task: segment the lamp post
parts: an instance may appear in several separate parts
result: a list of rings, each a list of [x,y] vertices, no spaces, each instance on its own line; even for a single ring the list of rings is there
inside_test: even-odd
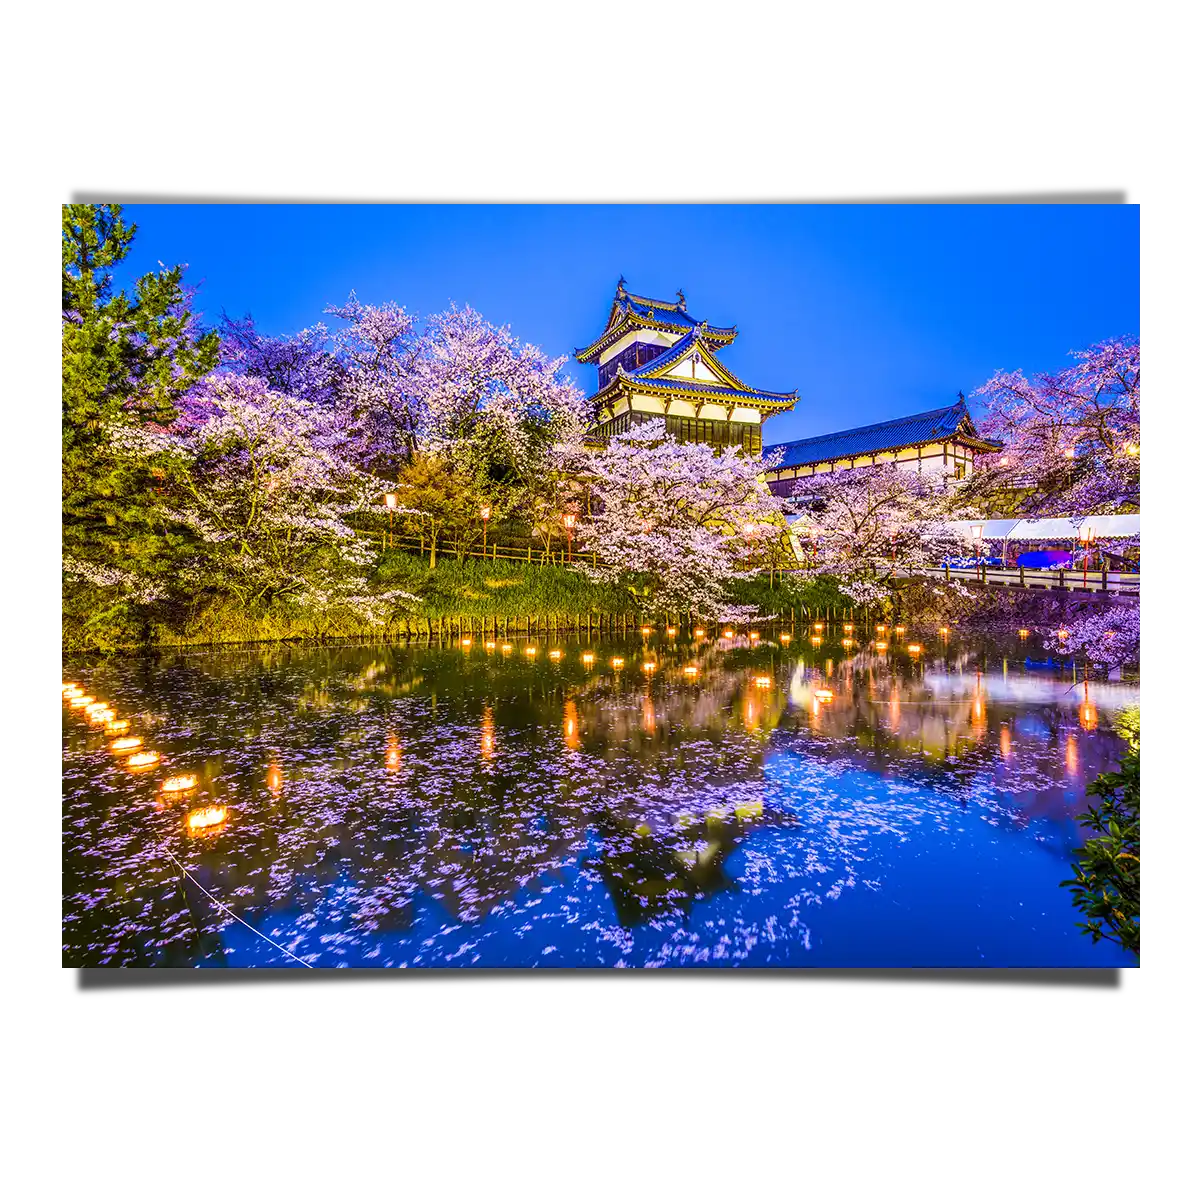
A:
[[[976,562],[977,580],[981,577],[980,561],[981,553],[981,543],[983,532],[983,524],[976,524],[971,526],[971,532],[976,544]]]
[[[1088,560],[1090,553],[1090,545],[1094,540],[1095,535],[1093,526],[1085,525],[1080,529],[1079,536],[1079,540],[1084,549],[1083,568],[1083,580],[1084,590],[1087,590],[1087,578]]]
[[[491,514],[491,509],[489,505],[485,505],[480,508],[479,513],[483,523],[483,554],[486,558],[486,540],[487,522]]]
[[[568,561],[572,561],[572,544],[573,532],[577,519],[575,513],[565,513],[562,518],[563,524],[565,528],[568,546],[568,551],[567,553]]]
[[[398,499],[395,493],[385,493],[384,501],[388,511],[389,520],[388,535],[389,544],[393,542],[393,536],[392,532],[394,511],[397,506]]]

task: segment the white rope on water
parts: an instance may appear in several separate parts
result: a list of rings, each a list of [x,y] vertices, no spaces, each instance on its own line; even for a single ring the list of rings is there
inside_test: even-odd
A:
[[[297,956],[285,947],[276,942],[251,925],[239,916],[223,902],[206,889],[187,869],[164,843],[161,847],[186,877],[217,906],[234,919],[278,950],[304,967],[313,970],[312,964]]]

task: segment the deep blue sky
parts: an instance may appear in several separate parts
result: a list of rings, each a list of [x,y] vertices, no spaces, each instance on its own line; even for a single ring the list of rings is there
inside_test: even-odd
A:
[[[822,433],[939,406],[983,383],[995,369],[1051,370],[1066,364],[1068,351],[1119,334],[1139,334],[1139,209],[1135,206],[1080,205],[634,206],[255,206],[129,205],[126,212],[140,227],[123,279],[162,263],[186,262],[206,320],[250,312],[264,332],[287,333],[319,321],[326,304],[343,301],[353,288],[364,303],[394,300],[421,314],[464,303],[552,354],[567,354],[599,335],[620,274],[634,293],[669,299],[682,286],[692,315],[739,328],[739,338],[721,356],[750,386],[801,392],[795,412],[772,418],[765,431],[767,443]],[[571,360],[568,368],[588,391],[594,390],[595,372]]]

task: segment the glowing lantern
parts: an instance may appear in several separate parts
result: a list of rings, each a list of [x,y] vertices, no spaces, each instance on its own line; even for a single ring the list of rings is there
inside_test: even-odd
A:
[[[70,706],[76,709],[83,708],[94,701],[94,697],[87,695],[77,694],[70,697],[69,702]]]
[[[940,635],[944,637],[948,636],[950,631],[948,627],[942,626],[939,630]]]
[[[684,675],[690,677],[694,677],[698,675],[699,669],[697,666],[692,665],[684,666]]]
[[[506,654],[511,652],[513,648],[511,644],[503,643],[500,647],[502,653]]]
[[[641,632],[643,636],[649,636],[653,631],[651,626],[641,626]]]
[[[109,708],[106,701],[98,700],[94,700],[84,706],[84,711],[89,714],[95,711]]]
[[[201,833],[208,830],[214,829],[225,823],[228,817],[228,808],[220,804],[192,810],[187,815],[186,823],[189,834]]]
[[[843,624],[843,629],[844,633],[850,633],[854,630],[854,625],[850,623]]]
[[[757,631],[753,631],[749,634],[749,638],[752,642],[760,640],[760,635]]]
[[[487,641],[485,644],[485,649],[489,651],[495,650],[496,646],[496,641]]]
[[[283,785],[283,777],[282,772],[278,765],[273,763],[269,767],[266,774],[266,786],[273,796],[277,796],[281,793]]]
[[[559,649],[553,649],[549,651],[549,658],[556,661],[562,658],[562,651]]]
[[[906,626],[902,625],[895,626],[895,633],[899,635],[903,635],[906,631]]]
[[[1020,638],[1023,639],[1027,638],[1029,635],[1029,630],[1025,628],[1021,628],[1017,631]]]
[[[132,769],[144,769],[156,765],[159,761],[160,755],[154,751],[141,751],[132,754],[126,761],[128,766]]]
[[[110,748],[113,752],[118,754],[127,753],[136,749],[142,745],[142,738],[134,736],[119,738],[112,742]]]
[[[623,667],[624,663],[624,659],[621,657],[615,657],[611,659],[611,666],[615,669],[619,669]]]
[[[877,633],[882,633],[886,632],[887,627],[883,624],[877,624],[875,628]]]
[[[823,623],[818,622],[813,625],[813,629],[819,632],[823,630]]]
[[[888,647],[888,643],[885,641],[877,641],[875,644],[875,649],[881,651],[886,651]]]
[[[694,636],[698,638],[705,636],[705,629],[702,627],[698,627],[694,629]]]
[[[833,691],[826,688],[819,688],[814,690],[813,694],[816,699],[824,703],[832,701],[834,697]]]
[[[1140,448],[1138,444],[1130,442],[1125,442],[1123,448],[1129,456],[1136,457],[1140,454]]]
[[[463,637],[460,644],[464,649],[469,648],[472,644],[472,639],[469,637]]]
[[[531,645],[524,648],[524,653],[531,657],[536,656],[537,652],[537,648]]]
[[[788,633],[782,633],[780,636],[780,642],[785,645],[789,643],[792,640],[792,636]]]
[[[910,643],[907,648],[908,652],[913,655],[919,655],[922,651],[922,645],[915,643]]]
[[[1057,636],[1061,639],[1066,639],[1068,635],[1068,630],[1065,628],[1060,628],[1057,632]]]
[[[811,644],[815,647],[819,647],[822,645],[822,641],[821,637],[814,635],[811,639]]]
[[[82,690],[77,684],[71,683],[62,685],[62,693],[64,697],[72,697],[82,694]]]
[[[122,733],[129,729],[131,723],[126,719],[109,719],[106,724],[107,731],[110,733]]]
[[[844,648],[848,648],[852,647],[853,643],[852,639],[848,637],[842,639],[841,643]]]
[[[649,661],[642,662],[642,669],[644,672],[651,673],[656,670],[656,663]]]
[[[999,460],[999,466],[1007,466],[1009,462],[1008,456],[1002,456]]]
[[[193,774],[182,774],[166,778],[161,785],[161,792],[169,794],[183,792],[194,789],[197,785],[197,777]]]
[[[666,634],[670,637],[674,637],[677,633],[677,628],[669,625],[666,629]]]
[[[723,631],[722,636],[727,639],[732,639],[735,635],[734,630],[727,629]]]
[[[594,663],[595,659],[594,653],[590,652],[586,652],[581,655],[581,660],[584,665],[590,665]]]
[[[1079,719],[1081,727],[1088,731],[1095,730],[1098,725],[1098,713],[1095,705],[1085,700],[1079,710]]]
[[[394,493],[386,493],[384,498],[386,507],[389,509],[396,509],[398,502],[398,496]]]
[[[769,688],[772,682],[771,678],[767,676],[757,676],[755,679],[755,684],[760,688]]]

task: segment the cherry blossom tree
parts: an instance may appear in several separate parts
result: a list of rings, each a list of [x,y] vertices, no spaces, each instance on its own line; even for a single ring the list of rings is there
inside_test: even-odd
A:
[[[744,619],[753,611],[730,603],[726,585],[753,574],[746,532],[773,529],[777,537],[785,536],[779,502],[762,480],[763,462],[732,447],[719,452],[704,444],[678,442],[667,435],[663,420],[653,420],[611,438],[604,448],[580,463],[582,480],[590,490],[593,510],[579,518],[579,548],[598,557],[596,565],[584,559],[576,567],[595,580],[626,586],[650,612],[692,611],[711,618]]]
[[[1065,627],[1065,635],[1053,630],[1044,641],[1045,648],[1071,654],[1079,652],[1096,665],[1111,668],[1137,664],[1140,656],[1140,606],[1114,604],[1090,613],[1081,614]]]
[[[398,604],[414,599],[398,592],[373,593],[366,577],[377,556],[372,541],[347,524],[346,516],[377,503],[385,485],[343,454],[334,410],[273,390],[261,378],[215,374],[194,389],[179,420],[165,429],[120,429],[114,435],[126,453],[151,461],[164,477],[163,518],[187,545],[174,583],[198,604],[231,595],[251,614],[283,602],[311,614],[348,613],[374,624],[385,620]]]
[[[791,532],[811,551],[808,563],[814,574],[835,577],[843,594],[855,604],[878,603],[917,571],[963,550],[963,538],[947,524],[956,498],[944,482],[888,463],[868,468],[832,472],[807,478],[797,485],[794,503],[803,505]]]
[[[1118,338],[1073,353],[1074,364],[1061,372],[1039,374],[1031,381],[1020,372],[999,372],[973,393],[984,400],[987,410],[980,432],[1003,443],[1001,451],[975,458],[975,470],[963,494],[994,506],[1007,499],[1032,514],[1067,515],[1114,511],[1140,503],[1140,344],[1137,338]]]

